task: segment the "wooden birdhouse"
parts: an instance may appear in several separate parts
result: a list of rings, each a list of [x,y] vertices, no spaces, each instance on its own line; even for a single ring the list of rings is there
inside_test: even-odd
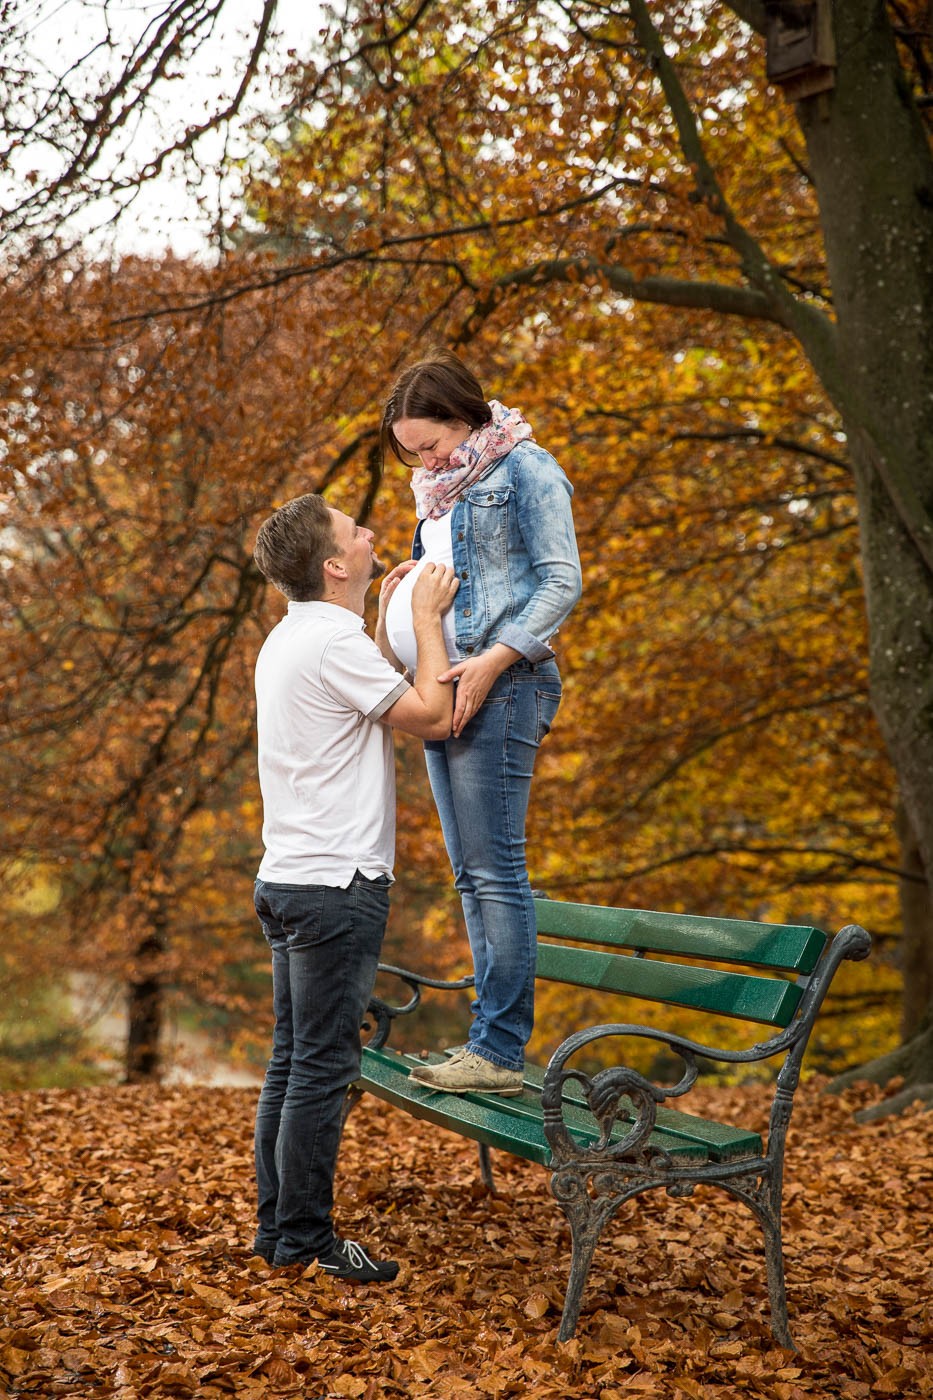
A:
[[[766,68],[768,80],[782,88],[789,100],[794,101],[830,90],[835,84],[835,49],[832,24],[832,0],[765,0],[766,18]]]

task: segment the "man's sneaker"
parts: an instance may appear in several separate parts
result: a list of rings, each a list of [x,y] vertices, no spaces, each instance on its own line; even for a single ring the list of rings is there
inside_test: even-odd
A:
[[[318,1258],[317,1262],[322,1272],[334,1277],[363,1283],[392,1281],[398,1276],[399,1264],[394,1261],[374,1261],[358,1242],[337,1239],[331,1252]]]
[[[499,1066],[465,1049],[443,1064],[418,1066],[409,1073],[411,1081],[422,1086],[448,1093],[484,1092],[508,1096],[519,1096],[523,1091],[523,1072]]]

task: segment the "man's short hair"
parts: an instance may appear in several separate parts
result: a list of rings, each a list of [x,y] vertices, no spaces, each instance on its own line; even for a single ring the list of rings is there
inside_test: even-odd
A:
[[[321,598],[324,590],[323,562],[338,551],[333,531],[333,520],[329,507],[319,494],[305,494],[284,504],[260,526],[253,550],[253,559],[260,572],[291,601],[312,601]]]

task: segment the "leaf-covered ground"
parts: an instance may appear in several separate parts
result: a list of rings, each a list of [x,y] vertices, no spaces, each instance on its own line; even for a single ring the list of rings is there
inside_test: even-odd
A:
[[[812,1083],[802,1090],[790,1137],[786,1194],[786,1255],[791,1323],[800,1348],[796,1355],[775,1347],[765,1324],[765,1268],[753,1217],[723,1194],[703,1190],[685,1202],[652,1196],[627,1207],[596,1259],[577,1338],[557,1344],[556,1333],[568,1262],[568,1232],[548,1193],[546,1171],[497,1153],[498,1197],[479,1186],[473,1146],[369,1099],[355,1112],[345,1138],[338,1204],[338,1227],[404,1262],[393,1286],[358,1288],[302,1270],[274,1271],[247,1253],[252,1233],[251,1127],[256,1091],[239,1089],[96,1089],[5,1094],[0,1129],[3,1276],[0,1285],[0,1394],[5,1396],[240,1397],[508,1397],[603,1400],[634,1396],[697,1400],[744,1396],[781,1400],[828,1396],[908,1400],[933,1395],[933,1315],[929,1208],[933,1185],[933,1114],[918,1111],[863,1127],[853,1122],[853,1110],[876,1095],[867,1089],[841,1099],[820,1094]],[[702,1090],[707,1109],[760,1126],[760,1093],[745,1089]]]

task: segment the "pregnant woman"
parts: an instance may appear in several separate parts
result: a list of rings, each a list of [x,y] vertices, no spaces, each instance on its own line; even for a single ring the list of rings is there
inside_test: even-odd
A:
[[[581,595],[581,573],[571,511],[572,486],[553,456],[533,441],[531,428],[519,412],[487,399],[474,373],[452,353],[442,351],[405,369],[392,390],[383,414],[383,447],[411,467],[417,518],[412,557],[452,564],[460,581],[454,604],[443,620],[450,667],[441,678],[457,686],[451,737],[425,743],[427,769],[465,919],[476,979],[469,1042],[444,1064],[414,1069],[412,1080],[446,1092],[484,1091],[514,1096],[522,1092],[524,1050],[533,1028],[536,927],[525,853],[525,824],[535,757],[560,705],[561,683],[551,641]],[[377,641],[394,665],[413,671],[416,662],[409,595],[419,567],[394,570],[382,587]]]

